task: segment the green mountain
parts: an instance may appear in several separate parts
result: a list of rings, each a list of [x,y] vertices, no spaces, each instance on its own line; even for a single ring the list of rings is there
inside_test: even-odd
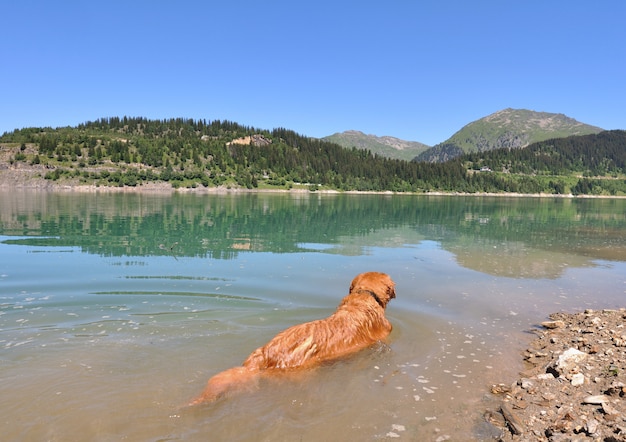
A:
[[[411,160],[421,153],[430,148],[428,145],[414,141],[407,141],[397,138],[389,136],[383,136],[369,135],[359,131],[353,130],[338,133],[322,138],[322,140],[334,143],[347,148],[355,147],[359,149],[368,150],[375,154],[385,157],[394,159]]]
[[[551,139],[579,135],[595,134],[601,132],[601,128],[585,124],[564,115],[560,114],[508,108],[495,113],[470,123],[454,134],[451,138],[423,152],[416,157],[415,161],[440,162],[445,161],[467,153],[487,151],[500,148],[523,148],[533,143]]]

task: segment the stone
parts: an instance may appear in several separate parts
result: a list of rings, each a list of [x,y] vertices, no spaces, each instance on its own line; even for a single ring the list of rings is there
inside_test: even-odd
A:
[[[541,373],[543,374],[539,374],[535,377],[539,380],[549,380],[554,379],[554,376],[550,373]]]
[[[563,328],[565,325],[564,321],[558,320],[554,320],[556,321],[546,321],[541,323],[542,326],[546,328],[551,329]]]
[[[502,403],[501,407],[501,411],[505,419],[511,430],[515,434],[520,435],[524,433],[524,425],[522,421],[515,413],[510,405],[506,403]]]
[[[526,390],[531,389],[534,387],[534,384],[531,380],[527,379],[522,379],[521,382],[521,387]]]
[[[591,436],[592,435],[596,433],[598,429],[598,421],[592,418],[588,421],[587,422],[585,426],[586,433]]]
[[[579,386],[584,384],[585,382],[585,378],[583,374],[581,373],[575,373],[577,374],[572,375],[571,381],[571,385],[574,386]]]
[[[567,350],[560,355],[557,360],[556,364],[556,368],[558,372],[562,375],[566,375],[570,373],[578,371],[578,364],[582,363],[585,359],[588,354],[581,351],[572,347]]]
[[[583,403],[588,404],[592,404],[599,405],[609,401],[609,397],[605,395],[591,395],[593,396],[588,396],[583,399]]]

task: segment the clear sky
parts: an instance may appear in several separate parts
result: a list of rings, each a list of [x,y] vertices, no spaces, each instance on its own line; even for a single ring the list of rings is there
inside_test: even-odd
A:
[[[381,136],[388,135],[433,145],[446,139],[464,125],[508,107],[565,114],[580,121],[607,129],[626,129],[626,0],[422,0],[355,1],[299,0],[280,1],[122,0],[97,1],[83,0],[0,0],[0,133],[30,126],[69,126],[107,116],[137,116],[156,118],[186,117],[211,120],[224,119],[263,129],[282,127],[316,138],[351,129]]]

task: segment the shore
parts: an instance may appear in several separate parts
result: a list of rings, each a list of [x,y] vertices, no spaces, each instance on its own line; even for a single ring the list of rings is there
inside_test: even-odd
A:
[[[0,189],[21,189],[64,192],[84,192],[88,193],[101,192],[112,192],[171,193],[223,194],[232,193],[309,193],[332,194],[369,194],[392,195],[458,196],[494,197],[545,198],[575,198],[582,199],[589,198],[622,199],[626,196],[613,196],[558,194],[546,194],[496,193],[480,192],[472,193],[431,191],[422,193],[382,191],[343,191],[327,189],[312,191],[307,187],[303,188],[282,189],[260,188],[251,189],[231,186],[206,187],[200,186],[193,188],[181,187],[175,188],[168,182],[154,182],[142,183],[136,186],[103,186],[83,184],[76,180],[54,181],[43,178],[47,170],[44,166],[29,166],[22,164],[11,166],[7,163],[0,163]]]
[[[494,439],[502,441],[600,441],[609,442],[626,440],[626,309],[617,310],[587,311],[575,314],[555,313],[535,331],[536,337],[523,355],[527,368],[515,382],[495,384],[491,388],[491,393],[499,398],[500,408],[485,411],[485,420]]]

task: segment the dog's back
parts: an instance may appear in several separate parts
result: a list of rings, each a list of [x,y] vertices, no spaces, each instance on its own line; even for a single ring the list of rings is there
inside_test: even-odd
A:
[[[395,295],[395,285],[387,274],[376,272],[369,272],[358,275],[352,282],[349,294],[344,298],[335,312],[330,317],[294,326],[281,332],[265,345],[255,350],[240,367],[235,367],[220,373],[210,379],[202,395],[192,401],[190,405],[213,401],[229,391],[251,383],[264,373],[274,375],[281,371],[312,367],[324,362],[344,357],[369,346],[387,337],[393,328],[384,315],[386,305]]]
[[[247,368],[259,370],[272,369],[287,369],[313,366],[329,360],[340,358],[373,344],[387,337],[393,328],[384,315],[384,310],[370,297],[366,294],[350,294],[344,300],[335,313],[328,318],[294,326],[280,333],[264,346],[254,351],[242,365]]]

